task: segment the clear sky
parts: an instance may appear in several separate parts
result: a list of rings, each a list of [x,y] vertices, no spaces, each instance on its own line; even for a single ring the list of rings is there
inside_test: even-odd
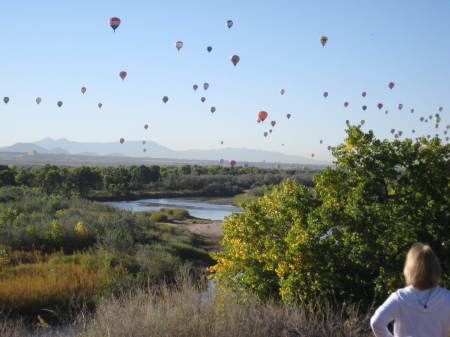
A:
[[[2,24],[0,35],[0,97],[9,96],[11,101],[6,105],[0,102],[0,146],[49,137],[83,141],[117,141],[121,137],[130,140],[150,139],[174,149],[219,148],[221,139],[225,146],[258,148],[308,156],[313,151],[318,159],[330,159],[326,145],[334,145],[343,140],[345,119],[355,123],[362,119],[366,120],[365,129],[372,128],[379,137],[388,137],[390,128],[402,130],[404,135],[435,133],[434,123],[419,123],[418,117],[436,113],[436,106],[444,106],[442,129],[448,123],[450,87],[450,2],[442,0],[424,1],[412,0],[313,0],[227,0],[175,0],[157,1],[135,0],[89,0],[67,1],[45,0],[17,0],[1,2]],[[120,16],[122,23],[114,34],[108,23],[110,16]],[[266,110],[270,115],[264,125],[255,123],[258,110]],[[262,137],[272,119],[278,123],[268,138]],[[192,91],[192,84],[211,83],[208,90]],[[236,68],[229,61],[234,53],[242,58]],[[375,107],[380,101],[390,111],[387,115]],[[330,38],[324,49],[319,41],[321,34]],[[181,39],[185,46],[179,53],[173,44]],[[122,69],[129,73],[123,82],[118,75]],[[230,30],[224,25],[229,18],[235,22]],[[386,87],[391,80],[397,85],[392,91]],[[160,100],[165,94],[170,98],[166,105]],[[80,93],[80,86],[88,87],[85,96]],[[33,103],[37,96],[43,97],[40,105]],[[404,104],[402,112],[396,109],[398,102]],[[217,108],[215,115],[209,112],[210,105]],[[62,108],[55,106],[58,100],[65,102]],[[323,91],[330,92],[327,100],[322,97]],[[343,107],[343,101],[350,101],[349,109]],[[199,100],[203,95],[208,99],[203,105]],[[208,45],[213,47],[212,54],[205,51]],[[368,94],[364,100],[360,94],[364,89]],[[369,107],[365,113],[361,109],[363,103]],[[279,92],[281,87],[287,91],[283,97]],[[96,108],[98,101],[103,103],[103,109]],[[291,112],[292,118],[287,120],[285,114]],[[150,126],[148,132],[143,127],[147,122]]]

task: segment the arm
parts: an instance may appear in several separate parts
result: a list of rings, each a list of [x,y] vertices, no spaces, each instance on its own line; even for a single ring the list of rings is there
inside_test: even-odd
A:
[[[373,332],[376,337],[394,337],[389,331],[387,325],[395,319],[397,310],[397,296],[394,292],[376,311],[374,315],[371,317],[370,324]]]

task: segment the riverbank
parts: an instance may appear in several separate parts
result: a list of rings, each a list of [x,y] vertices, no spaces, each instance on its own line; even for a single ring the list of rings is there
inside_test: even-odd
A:
[[[102,202],[115,201],[134,201],[142,199],[148,199],[171,198],[210,198],[220,200],[224,198],[232,198],[234,195],[219,196],[215,194],[210,195],[196,191],[184,190],[178,191],[134,191],[127,194],[115,195],[104,192],[99,192],[90,194],[88,198],[89,200]]]

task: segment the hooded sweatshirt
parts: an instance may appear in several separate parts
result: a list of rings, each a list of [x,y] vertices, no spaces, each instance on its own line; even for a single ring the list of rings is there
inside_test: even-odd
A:
[[[373,331],[376,337],[447,337],[450,330],[450,291],[440,287],[439,286],[428,290],[418,290],[410,286],[398,290],[394,293],[377,309],[370,322]],[[388,331],[387,325],[393,321],[394,323],[394,336]]]

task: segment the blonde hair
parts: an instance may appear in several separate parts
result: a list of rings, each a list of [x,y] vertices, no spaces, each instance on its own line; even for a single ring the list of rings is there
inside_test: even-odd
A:
[[[441,267],[437,257],[430,246],[420,243],[414,243],[408,252],[403,271],[406,280],[406,284],[420,290],[424,290],[432,288],[438,285],[441,277]]]

